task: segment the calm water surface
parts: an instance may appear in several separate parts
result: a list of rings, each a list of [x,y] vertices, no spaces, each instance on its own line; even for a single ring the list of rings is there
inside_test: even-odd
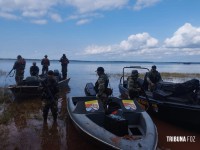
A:
[[[91,143],[83,138],[75,129],[66,112],[66,99],[65,93],[61,93],[62,99],[59,103],[59,117],[57,125],[52,123],[52,116],[50,115],[48,119],[48,124],[44,125],[42,121],[41,103],[40,100],[31,100],[19,103],[14,103],[9,106],[9,109],[13,111],[12,118],[8,126],[0,125],[0,149],[17,149],[24,150],[29,149],[42,150],[49,149],[84,150],[100,150],[99,146]],[[95,71],[98,66],[103,66],[107,74],[118,74],[122,73],[122,68],[125,66],[141,66],[149,68],[154,64],[150,63],[132,63],[102,62],[70,62],[68,69],[68,75],[71,79],[69,84],[70,88],[66,97],[74,96],[84,96],[84,87],[87,82],[95,82],[97,78]],[[151,116],[157,127],[159,140],[158,145],[158,149],[167,150],[186,150],[190,149],[195,150],[199,150],[200,144],[200,133],[187,128],[183,128],[179,126],[157,118],[155,116]],[[192,64],[188,65],[182,64],[160,63],[162,64],[155,64],[160,72],[170,72],[193,73],[199,73],[200,68],[200,64]],[[195,136],[195,142],[178,143],[172,142],[167,142],[167,136]],[[7,72],[11,70],[15,60],[0,60],[0,70]],[[119,96],[118,86],[120,77],[116,77],[110,76],[111,87],[114,89],[114,96]],[[0,77],[0,86],[3,87],[15,83],[14,77],[10,77],[6,78],[4,75]],[[57,61],[52,61],[51,64],[50,69],[61,69],[60,63]],[[29,76],[29,69],[33,61],[27,61],[25,77]],[[38,60],[37,64],[40,68],[40,74],[41,72],[41,66]]]

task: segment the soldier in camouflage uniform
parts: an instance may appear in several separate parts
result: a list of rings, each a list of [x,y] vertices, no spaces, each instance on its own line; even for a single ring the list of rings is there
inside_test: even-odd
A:
[[[42,59],[41,64],[43,66],[42,69],[42,75],[46,74],[48,71],[48,67],[50,66],[50,62],[48,58],[47,57],[49,56],[45,55],[44,57],[46,57]]]
[[[62,72],[63,80],[67,78],[67,68],[69,61],[65,54],[64,53],[60,60],[62,68]]]
[[[142,85],[138,82],[138,71],[136,70],[132,70],[132,72],[131,76],[129,76],[127,80],[128,82],[128,86],[129,98],[131,99],[138,98],[140,94],[141,95],[143,91]]]
[[[30,75],[33,76],[38,76],[39,72],[39,68],[40,67],[36,66],[36,62],[33,62],[33,64],[30,68]]]
[[[18,84],[23,80],[24,76],[24,72],[26,64],[26,63],[25,59],[20,56],[22,55],[18,55],[17,58],[17,59],[13,67],[13,70],[16,70],[15,77],[16,84]]]
[[[146,78],[148,85],[148,89],[149,87],[150,91],[154,91],[156,87],[156,83],[161,82],[159,81],[163,81],[162,80],[160,73],[156,70],[156,67],[157,66],[153,65],[151,71],[147,73]]]
[[[59,91],[58,84],[54,77],[54,73],[51,69],[49,72],[48,70],[48,75],[46,79],[43,81],[42,82],[43,91],[42,96],[43,113],[44,122],[48,121],[47,120],[49,110],[50,108],[53,116],[54,122],[56,122],[57,118],[58,108],[57,103],[58,105],[58,93]]]
[[[98,97],[102,100],[105,111],[107,109],[106,105],[107,107],[107,100],[108,94],[107,96],[106,90],[108,86],[109,80],[107,76],[104,72],[104,68],[102,67],[98,67],[96,71],[98,76],[99,76],[99,77],[95,84],[95,90],[97,94],[97,98]]]

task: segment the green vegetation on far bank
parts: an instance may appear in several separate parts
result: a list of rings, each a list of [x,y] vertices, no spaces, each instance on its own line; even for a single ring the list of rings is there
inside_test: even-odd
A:
[[[163,79],[174,78],[200,78],[200,73],[172,73],[166,72],[162,72],[160,73]],[[121,74],[118,73],[114,74],[109,74],[110,77],[119,78],[123,75]],[[144,78],[145,74],[146,73],[140,73],[139,76],[140,78]],[[131,76],[130,75],[130,73],[125,73],[125,77]]]

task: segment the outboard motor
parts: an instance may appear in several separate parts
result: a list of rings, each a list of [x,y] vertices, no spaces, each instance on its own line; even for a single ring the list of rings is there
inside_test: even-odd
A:
[[[87,83],[84,90],[85,90],[86,97],[87,96],[96,96],[96,91],[95,91],[93,83]]]

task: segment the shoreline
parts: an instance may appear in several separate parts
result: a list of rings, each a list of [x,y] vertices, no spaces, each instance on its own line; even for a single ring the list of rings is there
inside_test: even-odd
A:
[[[160,72],[161,76],[163,79],[168,78],[200,78],[200,73],[177,73],[173,72],[175,73],[165,72]],[[115,78],[123,76],[122,75],[122,73],[117,73],[113,74],[107,74],[111,77],[115,77]],[[139,76],[140,78],[144,78],[145,74],[146,73],[139,73]],[[130,75],[130,73],[125,73],[125,77],[131,76]]]

